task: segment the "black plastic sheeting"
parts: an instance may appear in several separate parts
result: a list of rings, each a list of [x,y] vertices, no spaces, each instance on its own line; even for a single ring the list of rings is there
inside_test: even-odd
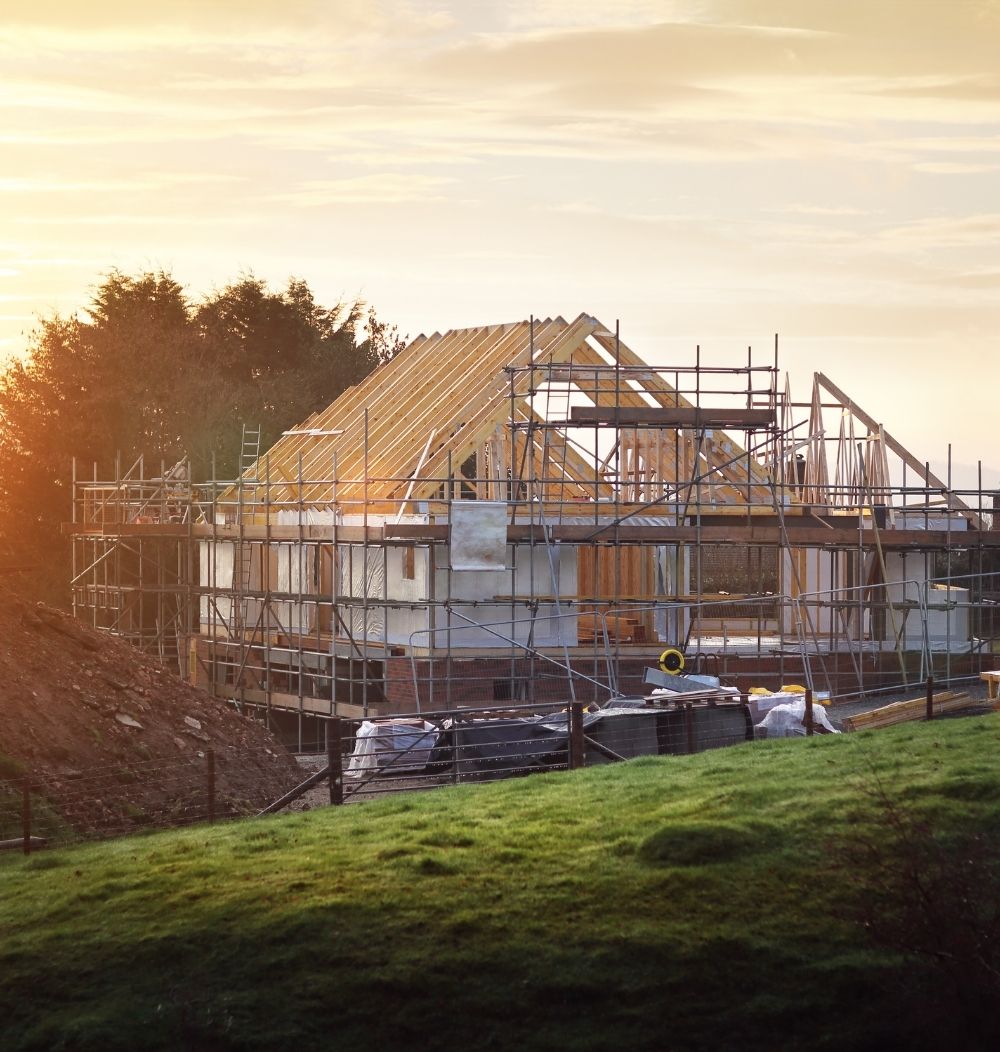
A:
[[[474,720],[443,729],[430,759],[429,770],[451,771],[464,780],[489,780],[568,766],[568,712],[543,716]],[[682,709],[636,708],[635,712],[584,712],[584,734],[625,758],[641,755],[676,755],[735,744],[753,739],[753,725],[746,706],[736,704]],[[608,756],[586,743],[586,764],[609,763]]]
[[[544,716],[482,720],[458,723],[442,731],[438,744],[432,754],[430,767],[456,770],[460,777],[486,780],[566,766],[568,759],[568,712]],[[600,719],[600,713],[584,713],[584,734]]]

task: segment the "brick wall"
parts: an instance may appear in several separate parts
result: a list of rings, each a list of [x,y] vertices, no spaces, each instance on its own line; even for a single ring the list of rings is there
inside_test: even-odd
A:
[[[416,685],[413,676],[414,667],[408,658],[394,657],[386,662],[386,711],[413,712],[419,707],[425,711],[509,701],[513,704],[533,702],[566,702],[570,700],[569,682],[564,669],[536,658],[480,658],[449,661],[445,658],[416,660]],[[711,655],[689,657],[687,671],[719,676],[723,683],[745,691],[758,685],[774,691],[786,684],[807,684],[802,656],[791,653],[765,656]],[[833,654],[811,660],[815,689],[832,690],[835,695],[858,690],[857,662],[861,668],[864,688],[869,691],[898,684],[902,678],[896,652],[863,655]],[[618,687],[623,695],[641,695],[648,690],[643,681],[645,669],[653,662],[648,658],[621,658],[618,669]],[[951,655],[951,676],[974,675],[997,666],[997,655]],[[577,701],[607,701],[608,692],[578,678],[574,681]],[[602,661],[595,667],[593,659],[572,660],[574,670],[604,683],[608,677]],[[922,689],[918,653],[906,655],[908,681],[916,694]],[[944,678],[944,655],[937,655],[936,679]]]

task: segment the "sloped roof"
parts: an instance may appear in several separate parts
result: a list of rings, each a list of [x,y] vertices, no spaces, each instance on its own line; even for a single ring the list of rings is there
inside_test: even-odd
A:
[[[582,314],[570,323],[560,317],[457,330],[416,338],[405,349],[321,411],[284,435],[244,477],[248,480],[270,478],[273,500],[317,502],[375,502],[425,499],[434,495],[447,475],[497,436],[506,435],[508,450],[505,476],[511,474],[510,420],[519,423],[521,464],[526,461],[524,443],[531,443],[531,470],[558,471],[569,495],[610,497],[612,482],[558,430],[528,427],[542,422],[530,396],[556,365],[568,367],[560,374],[573,384],[576,367],[588,398],[597,405],[687,407],[691,404],[594,317]],[[718,433],[713,439],[701,436],[696,453],[689,434],[680,443],[659,443],[656,453],[657,475],[662,481],[690,479],[696,462],[701,472],[714,468],[724,502],[768,501],[768,473],[731,439]],[[605,370],[616,360],[629,368],[630,386],[616,385]],[[654,440],[650,432],[635,431],[634,449]]]

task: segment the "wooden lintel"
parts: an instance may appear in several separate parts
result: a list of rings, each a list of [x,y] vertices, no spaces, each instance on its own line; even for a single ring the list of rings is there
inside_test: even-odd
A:
[[[136,523],[97,525],[74,523],[62,523],[61,530],[64,535],[113,538],[118,537],[191,537],[198,540],[237,541],[322,541],[344,543],[381,543],[384,538],[383,528],[379,526],[343,526],[330,524],[272,525],[253,523],[226,525],[196,524]]]
[[[449,526],[445,524],[386,524],[383,528],[383,533],[387,542],[395,539],[402,540],[427,541],[447,541],[449,537]]]
[[[71,536],[115,537],[122,536],[141,536],[186,537],[190,528],[184,524],[162,523],[117,523],[95,524],[64,522],[60,524],[60,534]]]
[[[592,406],[572,406],[570,412],[571,422],[581,424],[613,424],[676,428],[753,429],[776,425],[775,411],[768,409],[715,408],[703,407],[617,406],[596,405]]]
[[[526,524],[507,526],[508,543],[544,543],[548,540],[564,543],[627,544],[725,544],[783,546],[786,542],[794,547],[870,548],[876,545],[876,533],[874,529],[842,525],[798,525],[786,520],[784,529],[777,525],[738,524],[709,526],[633,525],[626,522],[616,526],[565,524],[546,527]],[[877,532],[884,550],[941,550],[970,547],[1000,548],[1000,534],[969,531],[959,532],[885,529]],[[445,525],[385,526],[386,540],[401,539],[443,543],[448,540],[449,527]]]
[[[793,547],[875,547],[878,539],[885,550],[953,550],[959,548],[1000,548],[1000,533],[989,531],[964,531],[883,529],[879,531],[854,525],[806,525],[811,519],[788,517],[784,526],[741,522],[728,525],[655,525],[611,524],[509,525],[507,533],[509,543],[544,543],[548,540],[566,543],[625,544],[738,544],[782,546],[787,543]],[[320,527],[272,526],[214,527],[201,524],[191,529],[191,536],[197,540],[294,542],[299,540],[347,543],[447,543],[450,527],[446,524],[387,524],[382,527]],[[122,525],[107,529],[67,524],[74,535],[114,537],[119,536],[188,536],[188,527],[180,527],[180,532],[163,533],[171,527],[153,524],[130,526]]]
[[[868,548],[876,546],[876,530],[844,527],[811,527],[786,528],[738,524],[710,527],[655,525],[631,525],[624,523],[618,526],[562,525],[551,527],[551,539],[565,543],[648,544],[725,544],[806,547]],[[1000,548],[1000,536],[987,533],[910,530],[880,530],[877,535],[884,550],[941,550],[972,547]],[[513,541],[544,540],[542,527],[514,526],[508,528],[508,539]]]

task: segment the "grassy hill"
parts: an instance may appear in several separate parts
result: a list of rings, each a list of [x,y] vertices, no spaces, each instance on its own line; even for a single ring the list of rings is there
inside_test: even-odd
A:
[[[864,1049],[908,1047],[978,1047],[948,973],[874,944],[859,921],[870,905],[913,938],[928,909],[941,911],[946,929],[964,907],[940,890],[981,878],[996,861],[975,834],[1000,832],[1000,718],[991,716],[840,737],[754,744],[685,758],[648,758],[620,765],[387,799],[376,803],[148,836],[0,862],[0,1045],[5,1049],[101,1048],[270,1049]],[[930,906],[908,908],[907,873],[939,881]]]

